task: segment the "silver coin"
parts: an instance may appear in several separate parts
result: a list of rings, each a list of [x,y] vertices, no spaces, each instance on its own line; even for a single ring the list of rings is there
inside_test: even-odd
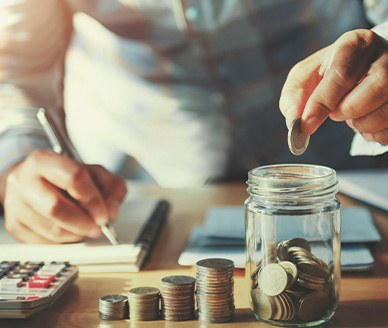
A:
[[[201,260],[196,263],[197,267],[200,268],[202,267],[208,269],[221,270],[230,269],[234,268],[234,262],[228,259],[218,258],[211,258],[207,259]]]
[[[137,287],[129,290],[129,296],[132,297],[137,297],[141,298],[144,297],[144,298],[148,296],[153,297],[158,295],[160,291],[159,290],[159,289],[152,287]]]
[[[297,155],[301,155],[304,153],[308,146],[310,138],[310,136],[304,133],[303,132],[301,128],[301,118],[296,118],[292,123],[291,127],[288,132],[288,145],[290,150],[292,154]]]
[[[179,275],[175,275],[173,276],[169,276],[162,278],[162,283],[166,284],[177,285],[191,285],[195,283],[195,278],[190,276]]]
[[[119,303],[127,301],[127,297],[122,295],[107,295],[100,297],[100,301],[111,303]]]

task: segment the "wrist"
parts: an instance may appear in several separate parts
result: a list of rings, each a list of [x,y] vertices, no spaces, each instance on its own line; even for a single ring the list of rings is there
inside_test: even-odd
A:
[[[0,213],[3,211],[2,206],[3,206],[6,193],[6,191],[7,179],[10,173],[19,165],[20,165],[20,162],[16,163],[10,167],[4,172],[0,176]]]

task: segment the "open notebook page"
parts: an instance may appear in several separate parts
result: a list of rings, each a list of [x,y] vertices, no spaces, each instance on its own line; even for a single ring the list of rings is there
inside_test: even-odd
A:
[[[126,200],[122,205],[117,219],[114,225],[120,245],[116,246],[111,245],[104,235],[97,239],[87,239],[81,243],[53,245],[44,245],[24,244],[16,242],[5,230],[3,226],[0,231],[0,260],[37,261],[69,261],[74,264],[130,263],[135,262],[139,253],[139,247],[134,244],[144,225],[154,210],[158,200],[154,199]]]

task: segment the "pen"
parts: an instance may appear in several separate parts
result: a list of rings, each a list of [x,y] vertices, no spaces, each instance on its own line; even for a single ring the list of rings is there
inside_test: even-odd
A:
[[[54,122],[44,108],[40,108],[37,113],[37,117],[45,132],[48,138],[54,152],[58,154],[66,154],[78,162],[82,164],[82,160],[77,152],[71,143],[66,140],[68,139],[63,137],[58,129],[56,129]],[[112,245],[118,245],[117,235],[112,225],[108,223],[100,226],[101,230],[106,237]]]

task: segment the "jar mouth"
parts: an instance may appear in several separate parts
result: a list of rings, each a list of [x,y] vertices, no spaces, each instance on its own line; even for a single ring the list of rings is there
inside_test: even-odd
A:
[[[248,192],[252,195],[260,195],[267,196],[279,194],[285,195],[290,194],[294,196],[300,195],[309,196],[317,196],[337,192],[337,182],[335,170],[324,166],[309,164],[277,164],[258,167],[249,171],[248,176]]]

